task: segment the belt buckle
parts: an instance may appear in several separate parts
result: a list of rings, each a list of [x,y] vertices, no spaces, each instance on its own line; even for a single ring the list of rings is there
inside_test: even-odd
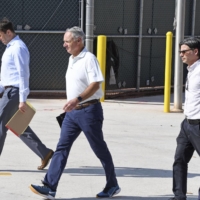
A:
[[[82,105],[83,104],[78,104],[75,108],[75,110],[80,110],[84,108]]]

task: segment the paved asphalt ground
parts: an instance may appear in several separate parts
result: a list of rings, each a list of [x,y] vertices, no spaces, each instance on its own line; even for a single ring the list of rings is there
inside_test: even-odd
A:
[[[103,128],[105,139],[112,154],[116,169],[119,185],[123,191],[113,199],[120,200],[166,200],[172,196],[172,167],[174,154],[176,146],[176,138],[180,129],[180,124],[184,117],[183,113],[163,113],[163,96],[154,96],[152,97],[146,97],[121,100],[107,100],[103,103],[104,115],[104,124]],[[44,177],[46,170],[38,171],[36,166],[40,165],[40,159],[35,155],[12,133],[8,132],[6,141],[3,152],[0,159],[0,200],[38,200],[42,198],[30,191],[29,186],[31,183],[36,184],[40,184],[40,180]],[[74,143],[69,157],[67,166],[64,171],[59,184],[57,192],[56,199],[61,200],[96,200],[95,195],[102,190],[105,184],[105,179],[104,172],[100,163],[91,150],[85,137],[82,133]],[[32,128],[47,146],[55,150],[59,135],[60,129],[55,119],[56,116],[61,113],[65,100],[35,99],[28,99],[37,110],[37,112],[30,125]],[[197,199],[197,195],[200,184],[200,159],[195,152],[189,164],[188,179],[188,189],[187,191],[189,200]]]

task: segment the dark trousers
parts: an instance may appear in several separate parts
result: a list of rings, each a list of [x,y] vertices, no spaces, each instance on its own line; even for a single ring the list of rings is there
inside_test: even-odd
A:
[[[103,167],[105,171],[107,184],[106,183],[106,187],[112,187],[118,185],[116,178],[113,161],[111,155],[103,137],[102,127],[103,117],[103,113],[101,103],[97,103],[89,106],[80,110],[74,110],[70,112],[66,113],[65,117],[62,124],[60,138],[55,152],[52,159],[48,170],[46,175],[44,179],[44,184],[47,184],[52,190],[56,191],[58,184],[59,180],[66,165],[69,154],[71,148],[73,143],[82,131],[83,131],[92,149],[96,155],[100,160]],[[84,149],[82,149],[82,153],[80,156],[84,156]]]
[[[188,123],[186,119],[185,118],[181,124],[181,128],[180,133],[177,138],[177,146],[175,156],[175,160],[173,166],[173,190],[175,197],[179,200],[186,200],[187,184],[187,176],[188,164],[194,152],[195,149],[200,156],[200,124],[195,125],[191,124]]]
[[[0,100],[0,156],[2,152],[7,134],[7,130],[8,130],[5,126],[6,124],[18,109],[19,103],[19,90],[20,89],[12,87],[14,88],[7,88],[4,92],[2,97]],[[50,149],[47,148],[41,141],[29,126],[28,126],[24,133],[20,136],[20,139],[37,155],[42,159],[44,159],[47,154],[49,153]]]

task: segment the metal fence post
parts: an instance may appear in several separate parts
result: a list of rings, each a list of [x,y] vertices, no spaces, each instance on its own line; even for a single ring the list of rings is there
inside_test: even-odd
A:
[[[94,30],[94,0],[87,0],[86,3],[86,42],[85,40],[86,47],[88,50],[89,51],[93,53],[93,38],[94,32],[93,34]]]
[[[171,70],[172,54],[172,41],[173,33],[171,32],[167,32],[166,37],[166,49],[165,66],[165,77],[164,94],[164,112],[170,112],[170,100],[171,84]]]
[[[185,0],[177,0],[177,23],[176,32],[175,51],[175,62],[174,81],[174,106],[173,111],[176,112],[182,112],[182,99],[183,81],[183,65],[179,55],[179,44],[184,38],[184,33],[185,15]]]
[[[102,84],[103,95],[101,99],[101,102],[104,102],[105,96],[105,80],[106,76],[105,78],[106,70],[106,45],[107,37],[103,35],[99,35],[101,36],[98,36],[97,41],[97,58],[99,62],[102,73],[104,78],[104,82]]]
[[[140,3],[140,15],[139,30],[139,35],[138,50],[138,59],[137,74],[137,90],[141,89],[140,88],[140,84],[141,68],[141,61],[142,45],[142,37],[143,21],[143,14],[144,0],[141,0]]]
[[[194,38],[195,32],[195,26],[196,12],[196,0],[193,0],[193,6],[192,19],[192,35]]]
[[[80,25],[81,29],[85,31],[84,28],[85,30],[84,24],[84,20],[85,22],[84,18],[85,14],[84,12],[85,0],[79,0],[80,2]]]

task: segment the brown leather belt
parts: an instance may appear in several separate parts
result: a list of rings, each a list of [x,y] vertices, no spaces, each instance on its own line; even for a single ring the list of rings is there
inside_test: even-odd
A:
[[[5,89],[15,87],[11,85],[7,85],[9,86],[4,86]]]
[[[186,117],[187,122],[190,124],[196,125],[200,124],[200,119],[187,119]]]
[[[93,104],[95,104],[99,102],[99,99],[95,99],[93,100],[92,100],[85,102],[81,104],[79,104],[73,109],[77,110],[80,110],[89,106]]]

